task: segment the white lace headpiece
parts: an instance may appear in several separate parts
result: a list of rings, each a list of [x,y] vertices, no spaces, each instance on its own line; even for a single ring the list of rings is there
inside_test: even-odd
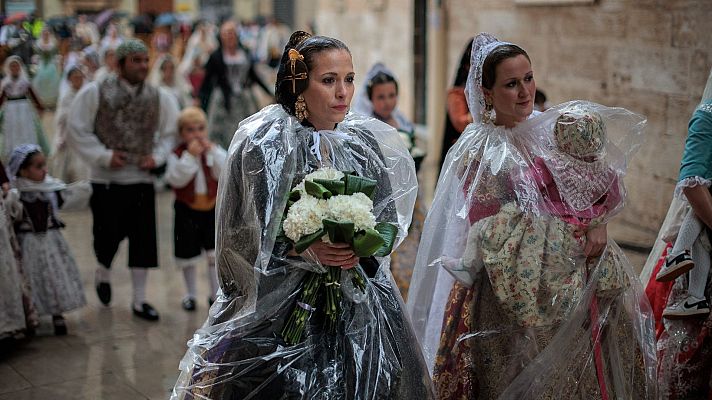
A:
[[[483,65],[488,55],[496,48],[503,45],[509,45],[512,43],[499,41],[496,37],[488,33],[480,33],[474,39],[472,48],[470,69],[466,85],[465,92],[469,108],[475,122],[482,122],[482,112],[485,107],[485,103],[484,94],[482,88],[482,75]]]
[[[378,62],[373,65],[366,75],[365,79],[360,91],[353,102],[352,110],[357,113],[368,116],[375,116],[373,110],[373,104],[368,96],[368,87],[371,83],[372,79],[376,77],[379,73],[383,73],[392,77],[397,82],[399,82],[395,74],[381,62]],[[412,125],[402,112],[396,107],[392,113],[393,117],[398,123],[400,128],[404,130],[408,130],[412,129]]]

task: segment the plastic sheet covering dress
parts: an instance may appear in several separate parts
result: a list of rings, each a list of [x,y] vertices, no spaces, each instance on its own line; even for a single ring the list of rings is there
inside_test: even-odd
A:
[[[342,316],[335,336],[322,330],[318,302],[308,324],[304,341],[289,347],[279,335],[295,304],[300,285],[307,271],[321,271],[324,267],[306,259],[287,256],[288,246],[276,240],[289,191],[308,173],[327,166],[377,180],[373,211],[378,221],[391,222],[399,227],[398,242],[406,235],[417,191],[413,162],[393,128],[374,119],[351,114],[333,131],[318,131],[304,126],[277,105],[267,107],[241,123],[230,146],[227,165],[222,175],[218,198],[216,250],[221,292],[206,322],[188,343],[189,348],[180,365],[181,373],[173,392],[173,399],[432,399],[432,386],[420,350],[389,270],[389,258],[362,258],[358,268],[369,277],[364,294],[349,287],[348,274],[342,274]]]
[[[434,201],[425,224],[407,306],[440,399],[575,399],[585,398],[622,399],[655,398],[655,350],[652,315],[641,286],[626,257],[611,238],[602,256],[587,259],[584,254],[585,236],[576,233],[609,221],[623,206],[625,195],[623,177],[630,157],[639,144],[646,118],[620,108],[613,108],[576,100],[532,116],[511,129],[480,122],[470,124],[447,156]]]

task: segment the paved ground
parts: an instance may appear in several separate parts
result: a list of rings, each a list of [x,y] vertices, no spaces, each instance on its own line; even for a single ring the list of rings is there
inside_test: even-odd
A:
[[[160,269],[149,274],[148,291],[149,300],[161,314],[161,320],[155,324],[134,318],[129,308],[131,289],[129,274],[126,264],[126,247],[124,243],[114,264],[113,281],[114,299],[110,307],[105,307],[99,301],[93,288],[93,273],[95,264],[91,243],[91,216],[88,211],[63,214],[67,227],[65,234],[80,266],[88,303],[83,309],[67,314],[69,335],[65,337],[43,336],[21,343],[8,355],[0,357],[0,400],[18,399],[166,399],[176,379],[178,364],[186,349],[186,342],[203,322],[207,313],[208,283],[203,273],[200,277],[198,311],[191,313],[184,311],[180,305],[183,289],[182,274],[172,263],[172,193],[159,193],[157,205],[159,231]],[[39,334],[51,331],[50,321],[44,321]]]

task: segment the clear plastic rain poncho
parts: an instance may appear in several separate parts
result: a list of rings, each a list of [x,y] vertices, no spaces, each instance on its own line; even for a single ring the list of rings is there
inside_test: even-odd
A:
[[[655,277],[664,263],[666,253],[670,253],[686,216],[692,207],[683,193],[684,188],[699,186],[712,188],[712,69],[700,102],[692,114],[689,124],[679,180],[667,214],[641,275],[642,280],[648,283],[646,290],[658,318],[656,324],[658,339],[658,377],[661,399],[709,398],[711,394],[712,371],[709,364],[712,359],[712,344],[710,333],[712,314],[676,320],[662,318],[661,314],[666,307],[675,303],[685,301],[689,295],[690,278],[700,264],[696,264],[693,270],[671,282],[656,282]],[[704,252],[712,253],[710,230],[704,228],[691,247],[692,260],[696,262]],[[704,295],[709,300],[712,295],[712,281],[707,273]]]
[[[204,326],[195,333],[180,367],[182,371],[173,393],[173,399],[432,399],[432,387],[420,350],[389,270],[389,258],[362,258],[358,267],[368,278],[365,293],[355,291],[342,273],[342,313],[335,336],[322,331],[323,317],[319,303],[308,305],[312,312],[302,343],[287,346],[280,333],[297,300],[298,292],[307,271],[325,271],[324,266],[300,257],[287,256],[290,246],[276,240],[289,193],[308,173],[326,166],[377,180],[373,211],[378,221],[391,222],[399,228],[398,243],[406,236],[417,191],[413,162],[392,127],[373,119],[351,114],[333,131],[318,131],[304,126],[277,104],[265,108],[241,123],[230,146],[227,165],[221,177],[217,210],[217,264],[222,290]]]
[[[475,122],[469,125],[447,156],[436,189],[435,199],[427,217],[408,298],[408,308],[440,399],[655,398],[655,351],[651,310],[632,267],[612,239],[600,257],[586,259],[584,231],[608,222],[623,206],[625,195],[623,178],[629,158],[638,146],[646,118],[626,110],[580,101],[565,103],[529,118],[511,129],[482,122],[481,66],[487,54],[502,43],[486,33],[476,37],[467,93]]]

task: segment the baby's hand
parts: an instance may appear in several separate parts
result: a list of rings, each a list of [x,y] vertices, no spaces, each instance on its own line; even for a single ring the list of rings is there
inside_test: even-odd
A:
[[[205,150],[208,151],[212,150],[214,146],[214,143],[208,139],[206,138],[201,138],[200,141]]]

